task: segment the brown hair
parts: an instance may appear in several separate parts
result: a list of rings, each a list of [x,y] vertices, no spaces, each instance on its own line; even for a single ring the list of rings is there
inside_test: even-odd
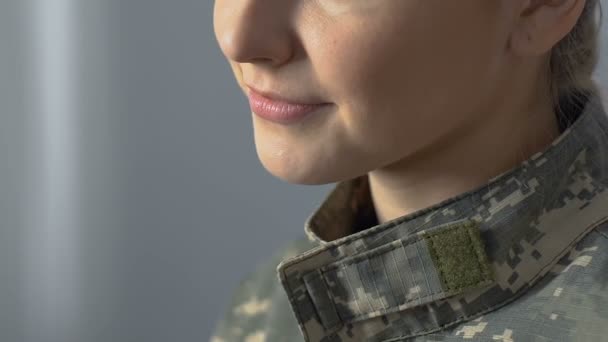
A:
[[[551,97],[559,120],[573,121],[573,118],[567,118],[573,115],[572,111],[564,109],[573,104],[585,104],[583,97],[599,93],[599,89],[591,77],[598,63],[599,55],[599,35],[602,22],[602,8],[599,0],[587,0],[582,13],[573,29],[552,50],[549,63],[549,73]],[[595,16],[598,11],[600,15],[598,21]]]

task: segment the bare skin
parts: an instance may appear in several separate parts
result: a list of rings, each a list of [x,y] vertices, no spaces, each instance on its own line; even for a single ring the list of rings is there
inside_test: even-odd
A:
[[[215,0],[214,27],[218,42],[244,92],[247,85],[293,98],[312,98],[333,104],[330,109],[307,117],[295,125],[283,125],[268,121],[251,113],[257,154],[264,167],[279,179],[295,184],[326,184],[368,174],[373,201],[380,222],[387,222],[477,187],[547,147],[560,134],[549,97],[547,72],[550,49],[572,30],[584,7],[586,0],[290,0]]]

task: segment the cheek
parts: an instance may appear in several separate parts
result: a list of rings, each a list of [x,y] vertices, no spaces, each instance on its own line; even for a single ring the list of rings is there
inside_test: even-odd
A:
[[[322,84],[326,85],[334,101],[339,104],[351,107],[356,111],[370,108],[393,110],[404,107],[395,107],[396,104],[405,103],[409,106],[420,104],[426,104],[430,101],[445,101],[472,94],[481,89],[490,64],[491,37],[487,34],[474,33],[475,28],[462,25],[431,25],[411,20],[407,27],[394,25],[375,28],[368,27],[356,30],[338,30],[326,32],[325,44],[321,44],[312,57]]]
[[[404,119],[420,112],[431,97],[436,95],[431,89],[436,90],[436,84],[444,81],[436,76],[451,77],[449,68],[443,65],[449,58],[430,35],[420,37],[411,29],[407,34],[387,33],[367,31],[363,32],[334,32],[331,39],[334,44],[329,44],[316,56],[318,73],[322,78],[321,83],[326,85],[333,99],[340,107],[341,120],[352,129],[370,134],[373,128],[382,131]]]
[[[320,45],[313,57],[322,84],[326,85],[328,92],[339,107],[339,120],[350,139],[377,151],[401,144],[401,152],[408,153],[403,149],[417,149],[412,143],[426,144],[436,137],[454,128],[463,121],[468,107],[478,98],[483,97],[490,54],[482,52],[489,49],[487,37],[472,35],[473,27],[445,25],[432,25],[412,19],[406,28],[402,24],[375,28],[368,25],[359,30],[344,30],[326,31],[325,44]]]

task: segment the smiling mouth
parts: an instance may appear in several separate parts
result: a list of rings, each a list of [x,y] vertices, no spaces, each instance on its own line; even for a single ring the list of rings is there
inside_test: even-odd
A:
[[[307,104],[287,102],[270,98],[269,98],[252,90],[248,93],[248,97],[251,109],[253,113],[267,120],[282,124],[290,124],[300,120],[304,117],[316,111],[321,108],[328,107],[330,103],[325,103]]]

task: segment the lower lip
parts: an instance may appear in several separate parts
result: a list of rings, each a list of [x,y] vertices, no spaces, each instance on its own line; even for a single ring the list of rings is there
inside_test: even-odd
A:
[[[250,106],[253,113],[265,119],[281,124],[290,124],[299,121],[310,114],[322,108],[324,108],[330,105],[329,103],[315,104],[296,104],[277,101],[272,100],[261,95],[251,91],[248,95]]]

